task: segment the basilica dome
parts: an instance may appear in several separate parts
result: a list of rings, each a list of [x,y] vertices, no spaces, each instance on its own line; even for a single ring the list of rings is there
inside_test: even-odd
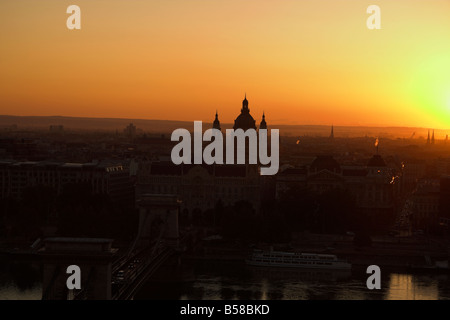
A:
[[[245,96],[242,107],[241,112],[241,113],[235,120],[235,122],[233,128],[234,130],[238,129],[242,129],[245,131],[249,129],[256,129],[255,121],[251,115],[250,116],[250,111],[248,107],[248,101]]]

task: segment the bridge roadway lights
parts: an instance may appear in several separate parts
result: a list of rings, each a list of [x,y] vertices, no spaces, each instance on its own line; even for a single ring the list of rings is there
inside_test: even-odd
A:
[[[162,240],[164,240],[166,245],[175,248],[177,248],[179,244],[179,228],[178,221],[180,201],[176,195],[147,194],[143,194],[137,202],[137,205],[139,209],[139,227],[140,239],[145,242],[149,242],[151,236],[151,225],[156,217],[160,217],[164,223],[163,229],[165,228]]]
[[[44,239],[44,250],[40,253],[43,259],[43,273],[42,300],[64,300],[74,298],[74,294],[79,294],[83,299],[96,300],[107,300],[111,299],[111,264],[113,252],[112,251],[112,239],[92,238],[74,238],[58,237]],[[67,267],[71,265],[76,265],[80,267],[81,271],[81,289],[71,292],[67,287],[66,282],[70,274],[66,273]]]

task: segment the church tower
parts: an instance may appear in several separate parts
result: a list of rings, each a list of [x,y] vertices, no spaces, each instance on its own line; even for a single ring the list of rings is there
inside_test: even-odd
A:
[[[263,129],[267,129],[267,125],[265,119],[265,115],[263,111],[262,122],[261,120],[259,128],[260,130]]]
[[[334,126],[333,124],[331,128],[330,139],[334,139]]]
[[[216,129],[220,130],[221,132],[220,122],[218,118],[218,114],[216,110],[216,112],[215,119],[213,123],[213,128]]]

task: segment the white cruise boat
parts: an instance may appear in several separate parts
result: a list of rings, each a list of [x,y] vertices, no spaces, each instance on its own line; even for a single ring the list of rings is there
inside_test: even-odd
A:
[[[338,259],[336,255],[326,254],[304,253],[300,253],[276,251],[272,251],[254,250],[253,252],[246,261],[247,264],[252,266],[275,267],[305,268],[312,269],[336,269],[347,270],[351,269],[351,264],[344,260]]]

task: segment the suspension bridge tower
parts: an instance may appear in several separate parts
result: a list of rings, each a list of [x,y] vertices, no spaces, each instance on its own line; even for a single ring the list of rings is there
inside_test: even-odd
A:
[[[179,244],[179,230],[178,221],[180,201],[176,195],[145,194],[136,202],[139,209],[139,234],[138,236],[142,244],[149,244],[153,238],[165,241],[165,244],[170,247],[177,248]]]

